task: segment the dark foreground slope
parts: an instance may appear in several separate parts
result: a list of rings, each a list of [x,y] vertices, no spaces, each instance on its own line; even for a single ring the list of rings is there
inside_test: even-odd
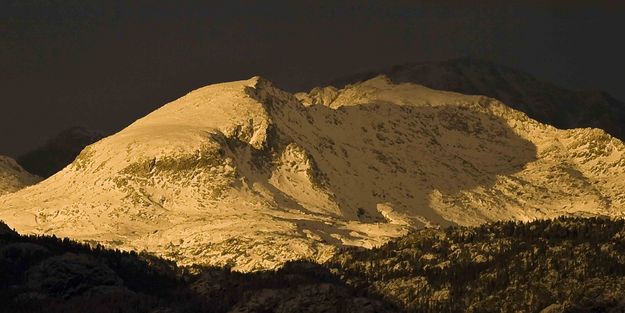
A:
[[[51,237],[19,236],[0,224],[0,312],[168,312],[482,312],[623,312],[625,295],[625,224],[622,220],[569,218],[562,218],[554,221],[537,221],[529,223],[500,222],[473,228],[449,228],[445,230],[421,230],[376,249],[346,249],[329,262],[322,265],[304,262],[289,263],[281,270],[244,274],[216,268],[179,268],[173,263],[142,254],[105,250]]]
[[[68,240],[51,237],[21,236],[9,230],[4,224],[0,223],[0,312],[91,312],[225,312],[229,311],[246,312],[392,312],[399,311],[392,306],[359,292],[340,281],[326,269],[319,265],[303,262],[290,263],[278,271],[273,271],[244,274],[216,268],[179,268],[173,263],[144,254],[107,250],[98,246],[94,248]]]
[[[625,229],[623,220],[567,218],[561,218],[553,221],[537,221],[526,224],[511,222],[501,222],[473,228],[449,228],[445,230],[423,230],[399,239],[377,249],[369,250],[348,250],[336,257],[328,266],[352,286],[383,294],[389,300],[411,311],[424,312],[623,312],[625,308],[622,302],[625,298]]]

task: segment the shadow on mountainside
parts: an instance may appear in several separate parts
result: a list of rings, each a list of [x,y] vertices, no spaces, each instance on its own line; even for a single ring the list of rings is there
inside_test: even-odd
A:
[[[534,144],[518,136],[502,118],[456,106],[426,107],[401,106],[390,103],[369,103],[355,106],[345,106],[335,110],[319,105],[306,109],[313,121],[312,125],[323,139],[322,144],[313,146],[310,140],[302,140],[294,136],[294,140],[311,154],[320,172],[326,176],[329,188],[336,196],[346,216],[362,207],[368,214],[374,215],[378,203],[389,203],[401,212],[411,215],[420,215],[438,224],[446,224],[429,205],[429,196],[435,190],[447,196],[475,188],[492,186],[499,175],[509,175],[522,170],[525,164],[536,160],[536,148]]]
[[[433,192],[439,192],[443,198],[479,187],[488,188],[497,182],[497,176],[513,174],[522,170],[527,163],[536,160],[536,148],[534,144],[516,134],[505,120],[490,113],[486,109],[492,99],[475,98],[478,103],[472,108],[452,104],[439,106],[400,105],[382,101],[341,107],[334,109],[322,105],[304,106],[295,101],[279,105],[272,101],[268,106],[274,126],[268,137],[269,148],[264,151],[251,150],[266,160],[282,155],[288,145],[295,144],[305,150],[313,164],[311,176],[316,188],[324,190],[339,206],[341,218],[365,222],[390,221],[383,216],[381,206],[391,208],[394,214],[411,221],[414,226],[426,225],[430,222],[443,226],[455,223],[446,220],[432,208],[430,199]],[[297,197],[287,195],[269,182],[271,171],[256,176],[255,182],[265,185],[277,195],[278,202],[286,208],[312,213],[311,207],[304,207]],[[318,234],[325,238],[328,234]],[[308,228],[304,223],[299,226]]]

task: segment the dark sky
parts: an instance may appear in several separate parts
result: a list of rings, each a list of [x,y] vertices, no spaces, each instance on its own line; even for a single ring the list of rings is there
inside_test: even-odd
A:
[[[48,137],[67,127],[79,125],[108,132],[119,130],[139,117],[193,89],[212,83],[248,78],[255,75],[265,76],[287,90],[303,90],[347,74],[409,62],[441,60],[465,56],[479,57],[527,71],[542,79],[568,88],[605,90],[621,99],[625,99],[625,7],[617,2],[603,1],[483,1],[469,5],[464,1],[283,1],[209,2],[171,1],[72,1],[0,0],[0,154],[15,156],[42,143]]]

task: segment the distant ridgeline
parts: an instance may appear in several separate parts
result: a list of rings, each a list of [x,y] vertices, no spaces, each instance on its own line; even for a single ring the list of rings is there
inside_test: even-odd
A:
[[[526,113],[533,119],[562,129],[583,128],[599,128],[620,139],[625,141],[625,103],[604,92],[598,91],[578,91],[568,90],[547,82],[541,81],[527,73],[488,61],[472,58],[461,58],[438,62],[429,62],[415,63],[393,66],[392,68],[356,74],[333,80],[328,84],[339,87],[365,80],[383,74],[396,83],[410,82],[441,90],[446,90],[473,95],[483,95],[497,99],[513,108]]]
[[[21,236],[0,223],[0,312],[81,312],[88,309],[92,312],[224,312],[228,311],[251,312],[570,312],[621,312],[625,307],[625,221],[599,218],[560,218],[555,220],[541,220],[528,223],[500,222],[474,227],[454,227],[443,230],[428,229],[417,231],[373,250],[358,248],[345,249],[326,263],[290,262],[280,270],[243,274],[220,268],[178,267],[173,263],[145,254],[107,250],[53,237]]]
[[[85,147],[103,138],[103,134],[81,127],[72,127],[62,131],[55,136],[49,139],[45,144],[18,157],[17,162],[29,172],[45,178],[50,177],[71,163]]]

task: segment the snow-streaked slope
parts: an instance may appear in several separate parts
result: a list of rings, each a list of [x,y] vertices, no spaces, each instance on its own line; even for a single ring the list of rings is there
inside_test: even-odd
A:
[[[0,196],[5,194],[14,192],[25,187],[36,183],[41,180],[40,178],[27,172],[21,167],[11,158],[4,156],[0,156]]]
[[[527,220],[566,214],[595,214],[621,216],[625,198],[625,145],[597,129],[560,130],[539,123],[493,99],[433,90],[413,84],[394,85],[382,76],[341,90],[327,88],[294,97],[257,77],[249,80],[213,85],[198,89],[142,118],[120,132],[87,147],[70,167],[35,186],[0,199],[0,218],[21,232],[54,234],[82,240],[95,240],[122,248],[150,251],[183,263],[228,264],[241,271],[275,267],[292,258],[327,259],[339,245],[375,246],[414,227],[451,224],[472,225],[495,219]]]

